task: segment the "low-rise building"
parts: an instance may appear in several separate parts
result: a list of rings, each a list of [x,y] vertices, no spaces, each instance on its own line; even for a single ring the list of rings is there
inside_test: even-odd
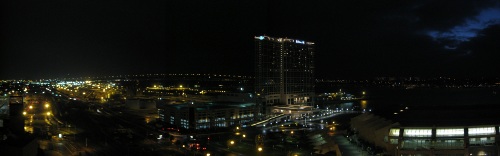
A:
[[[190,129],[208,129],[222,127],[229,127],[235,125],[239,125],[248,123],[253,122],[256,115],[256,110],[255,103],[245,103],[223,102],[211,102],[203,103],[189,102],[184,104],[164,105],[158,107],[159,120],[169,125],[175,126],[179,128]]]
[[[371,113],[365,113],[351,119],[351,129],[354,133],[349,137],[354,139],[358,143],[369,143],[363,147],[380,148],[384,150],[385,155],[407,156],[412,155],[427,155],[431,156],[438,155],[458,155],[462,156],[475,155],[500,155],[498,141],[500,135],[498,118],[496,114],[497,110],[469,110],[465,109],[459,110],[442,110],[439,114],[439,109],[432,110],[417,110],[412,111],[406,110],[399,113],[395,113],[391,116],[376,115]],[[487,117],[490,119],[483,119]]]
[[[135,98],[131,99],[127,99],[125,103],[125,106],[130,109],[152,109],[156,108],[156,103],[153,99],[143,98]]]

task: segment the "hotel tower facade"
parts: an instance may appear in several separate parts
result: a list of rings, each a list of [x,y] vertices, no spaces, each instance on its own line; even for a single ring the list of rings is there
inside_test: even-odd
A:
[[[285,38],[278,38],[266,36],[255,36],[254,40],[255,42],[255,91],[258,98],[258,105],[264,106],[283,105],[302,105],[313,106],[313,97],[315,92],[314,63],[314,57],[315,49],[314,43],[301,40]]]

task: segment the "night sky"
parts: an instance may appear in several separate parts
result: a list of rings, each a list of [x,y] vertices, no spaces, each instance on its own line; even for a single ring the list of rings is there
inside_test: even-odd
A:
[[[380,76],[407,76],[500,77],[500,1],[462,0],[379,0],[291,1],[217,1],[123,0],[2,0],[0,4],[1,9],[0,58],[1,65],[0,79],[28,79],[153,73],[205,73],[253,75],[254,47],[253,37],[263,35],[292,38],[316,42],[316,77],[329,79],[344,78],[370,78]]]

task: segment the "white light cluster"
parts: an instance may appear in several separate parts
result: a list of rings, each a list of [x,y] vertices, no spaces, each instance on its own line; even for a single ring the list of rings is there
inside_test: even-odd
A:
[[[436,135],[437,137],[450,136],[464,136],[464,129],[462,128],[457,128],[453,129],[436,129]]]
[[[407,137],[431,137],[432,135],[432,130],[430,129],[404,129],[404,133],[403,135]]]
[[[400,132],[400,130],[398,127],[397,129],[395,128],[391,129],[390,130],[389,136],[399,136]]]
[[[479,127],[475,128],[468,128],[468,132],[469,136],[486,135],[494,135],[495,133],[495,127]]]

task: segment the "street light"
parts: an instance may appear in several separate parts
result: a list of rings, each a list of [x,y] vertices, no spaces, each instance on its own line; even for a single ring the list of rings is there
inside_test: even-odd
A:
[[[230,142],[231,145],[234,145],[234,141],[232,139]]]
[[[258,151],[261,152],[263,151],[263,148],[262,147],[258,147]]]
[[[45,107],[48,108],[49,108],[50,105],[49,104],[45,104]]]

